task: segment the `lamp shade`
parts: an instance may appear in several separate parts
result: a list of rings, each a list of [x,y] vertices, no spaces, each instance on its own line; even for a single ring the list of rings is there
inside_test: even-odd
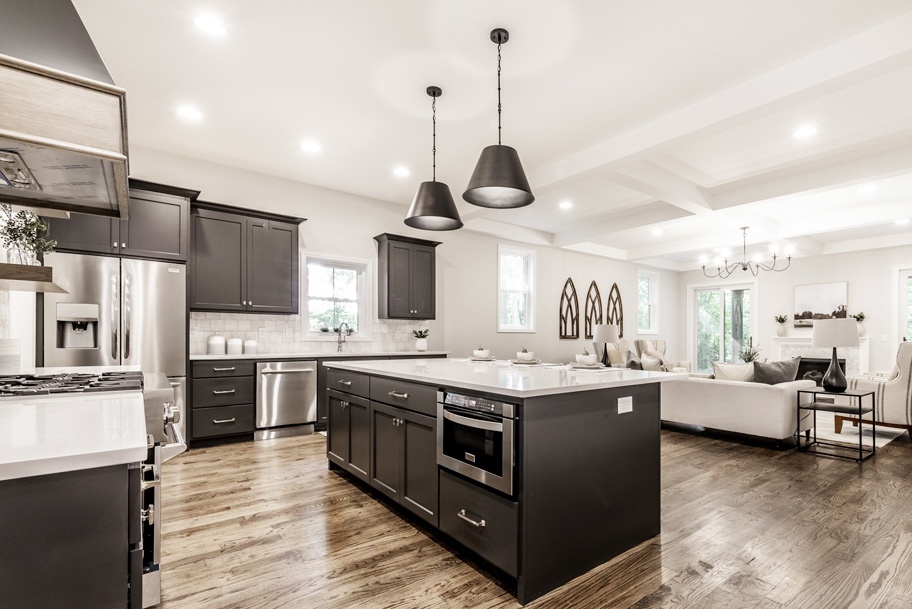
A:
[[[594,327],[593,341],[598,344],[607,343],[616,344],[619,340],[618,326],[615,324],[599,324]]]
[[[530,204],[535,200],[516,150],[509,146],[497,144],[485,147],[480,156],[463,197],[467,202],[481,207],[502,209],[523,207]]]
[[[817,347],[859,347],[857,324],[853,318],[834,318],[832,319],[820,319],[814,320],[812,339],[812,346]]]
[[[433,181],[427,181],[421,183],[410,207],[404,223],[409,226],[417,229],[441,231],[460,229],[463,225],[449,188],[445,183]]]

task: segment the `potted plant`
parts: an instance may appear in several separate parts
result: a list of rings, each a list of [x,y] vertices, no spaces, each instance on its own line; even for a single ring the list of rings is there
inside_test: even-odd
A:
[[[480,359],[485,359],[489,358],[490,354],[490,350],[486,349],[480,346],[473,351],[473,357]]]
[[[524,346],[521,351],[516,353],[517,359],[521,361],[529,361],[533,360],[534,356],[534,352],[529,352]]]
[[[760,347],[754,347],[753,345],[749,345],[742,350],[740,354],[740,357],[744,363],[750,363],[759,359]]]
[[[416,338],[416,350],[420,352],[426,351],[428,347],[427,338],[429,333],[429,329],[425,329],[423,330],[414,330],[413,333]]]
[[[867,316],[862,312],[857,313],[851,316],[856,320],[857,324],[858,336],[860,337],[864,335],[865,329],[863,322]]]
[[[0,228],[0,239],[3,245],[9,252],[9,262],[16,264],[40,264],[37,256],[52,252],[56,244],[56,240],[48,240],[44,238],[47,233],[48,227],[36,214],[23,210],[14,213],[11,206],[7,204],[1,204],[0,209],[2,224]]]
[[[777,336],[782,337],[786,336],[787,332],[786,323],[788,319],[788,315],[775,315],[774,318],[778,325],[777,328]]]
[[[587,349],[584,349],[583,353],[576,355],[576,360],[578,364],[587,365],[595,365],[597,361],[597,355],[590,355]]]

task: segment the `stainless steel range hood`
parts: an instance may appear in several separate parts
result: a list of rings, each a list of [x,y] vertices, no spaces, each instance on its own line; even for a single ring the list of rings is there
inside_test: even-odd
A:
[[[124,218],[128,217],[127,145],[125,91],[114,85],[70,0],[4,0],[4,17],[0,22],[0,202],[39,208]]]

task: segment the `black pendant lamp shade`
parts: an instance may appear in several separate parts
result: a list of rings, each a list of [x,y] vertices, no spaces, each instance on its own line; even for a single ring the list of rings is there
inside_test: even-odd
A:
[[[404,223],[411,227],[424,230],[442,231],[460,229],[463,225],[449,188],[445,183],[436,182],[436,98],[442,96],[442,90],[435,86],[429,86],[425,92],[434,99],[432,103],[433,123],[433,180],[421,183],[410,207]]]
[[[491,31],[491,39],[498,47],[498,144],[484,147],[463,197],[467,202],[481,207],[505,209],[522,207],[531,204],[535,198],[532,193],[516,149],[501,144],[501,122],[500,47],[509,40],[509,34],[506,29],[498,28]]]

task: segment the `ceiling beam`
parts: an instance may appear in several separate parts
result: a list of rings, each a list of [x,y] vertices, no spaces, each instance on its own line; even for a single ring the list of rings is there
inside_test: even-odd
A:
[[[622,185],[646,194],[682,209],[692,214],[702,214],[712,212],[714,208],[711,194],[705,189],[672,172],[647,161],[639,161],[616,169],[606,174],[607,178]]]
[[[535,245],[543,245],[548,246],[553,245],[553,235],[550,233],[504,223],[480,217],[465,221],[465,217],[463,217],[465,228],[474,231],[493,235],[502,238]]]
[[[658,201],[645,204],[634,209],[606,215],[599,218],[589,218],[578,228],[559,232],[554,235],[553,244],[559,247],[566,247],[574,244],[586,242],[593,238],[603,236],[607,234],[673,220],[692,215],[681,209]]]
[[[853,252],[874,249],[912,245],[912,232],[903,233],[872,238],[849,240],[828,244],[822,254],[832,254]]]

